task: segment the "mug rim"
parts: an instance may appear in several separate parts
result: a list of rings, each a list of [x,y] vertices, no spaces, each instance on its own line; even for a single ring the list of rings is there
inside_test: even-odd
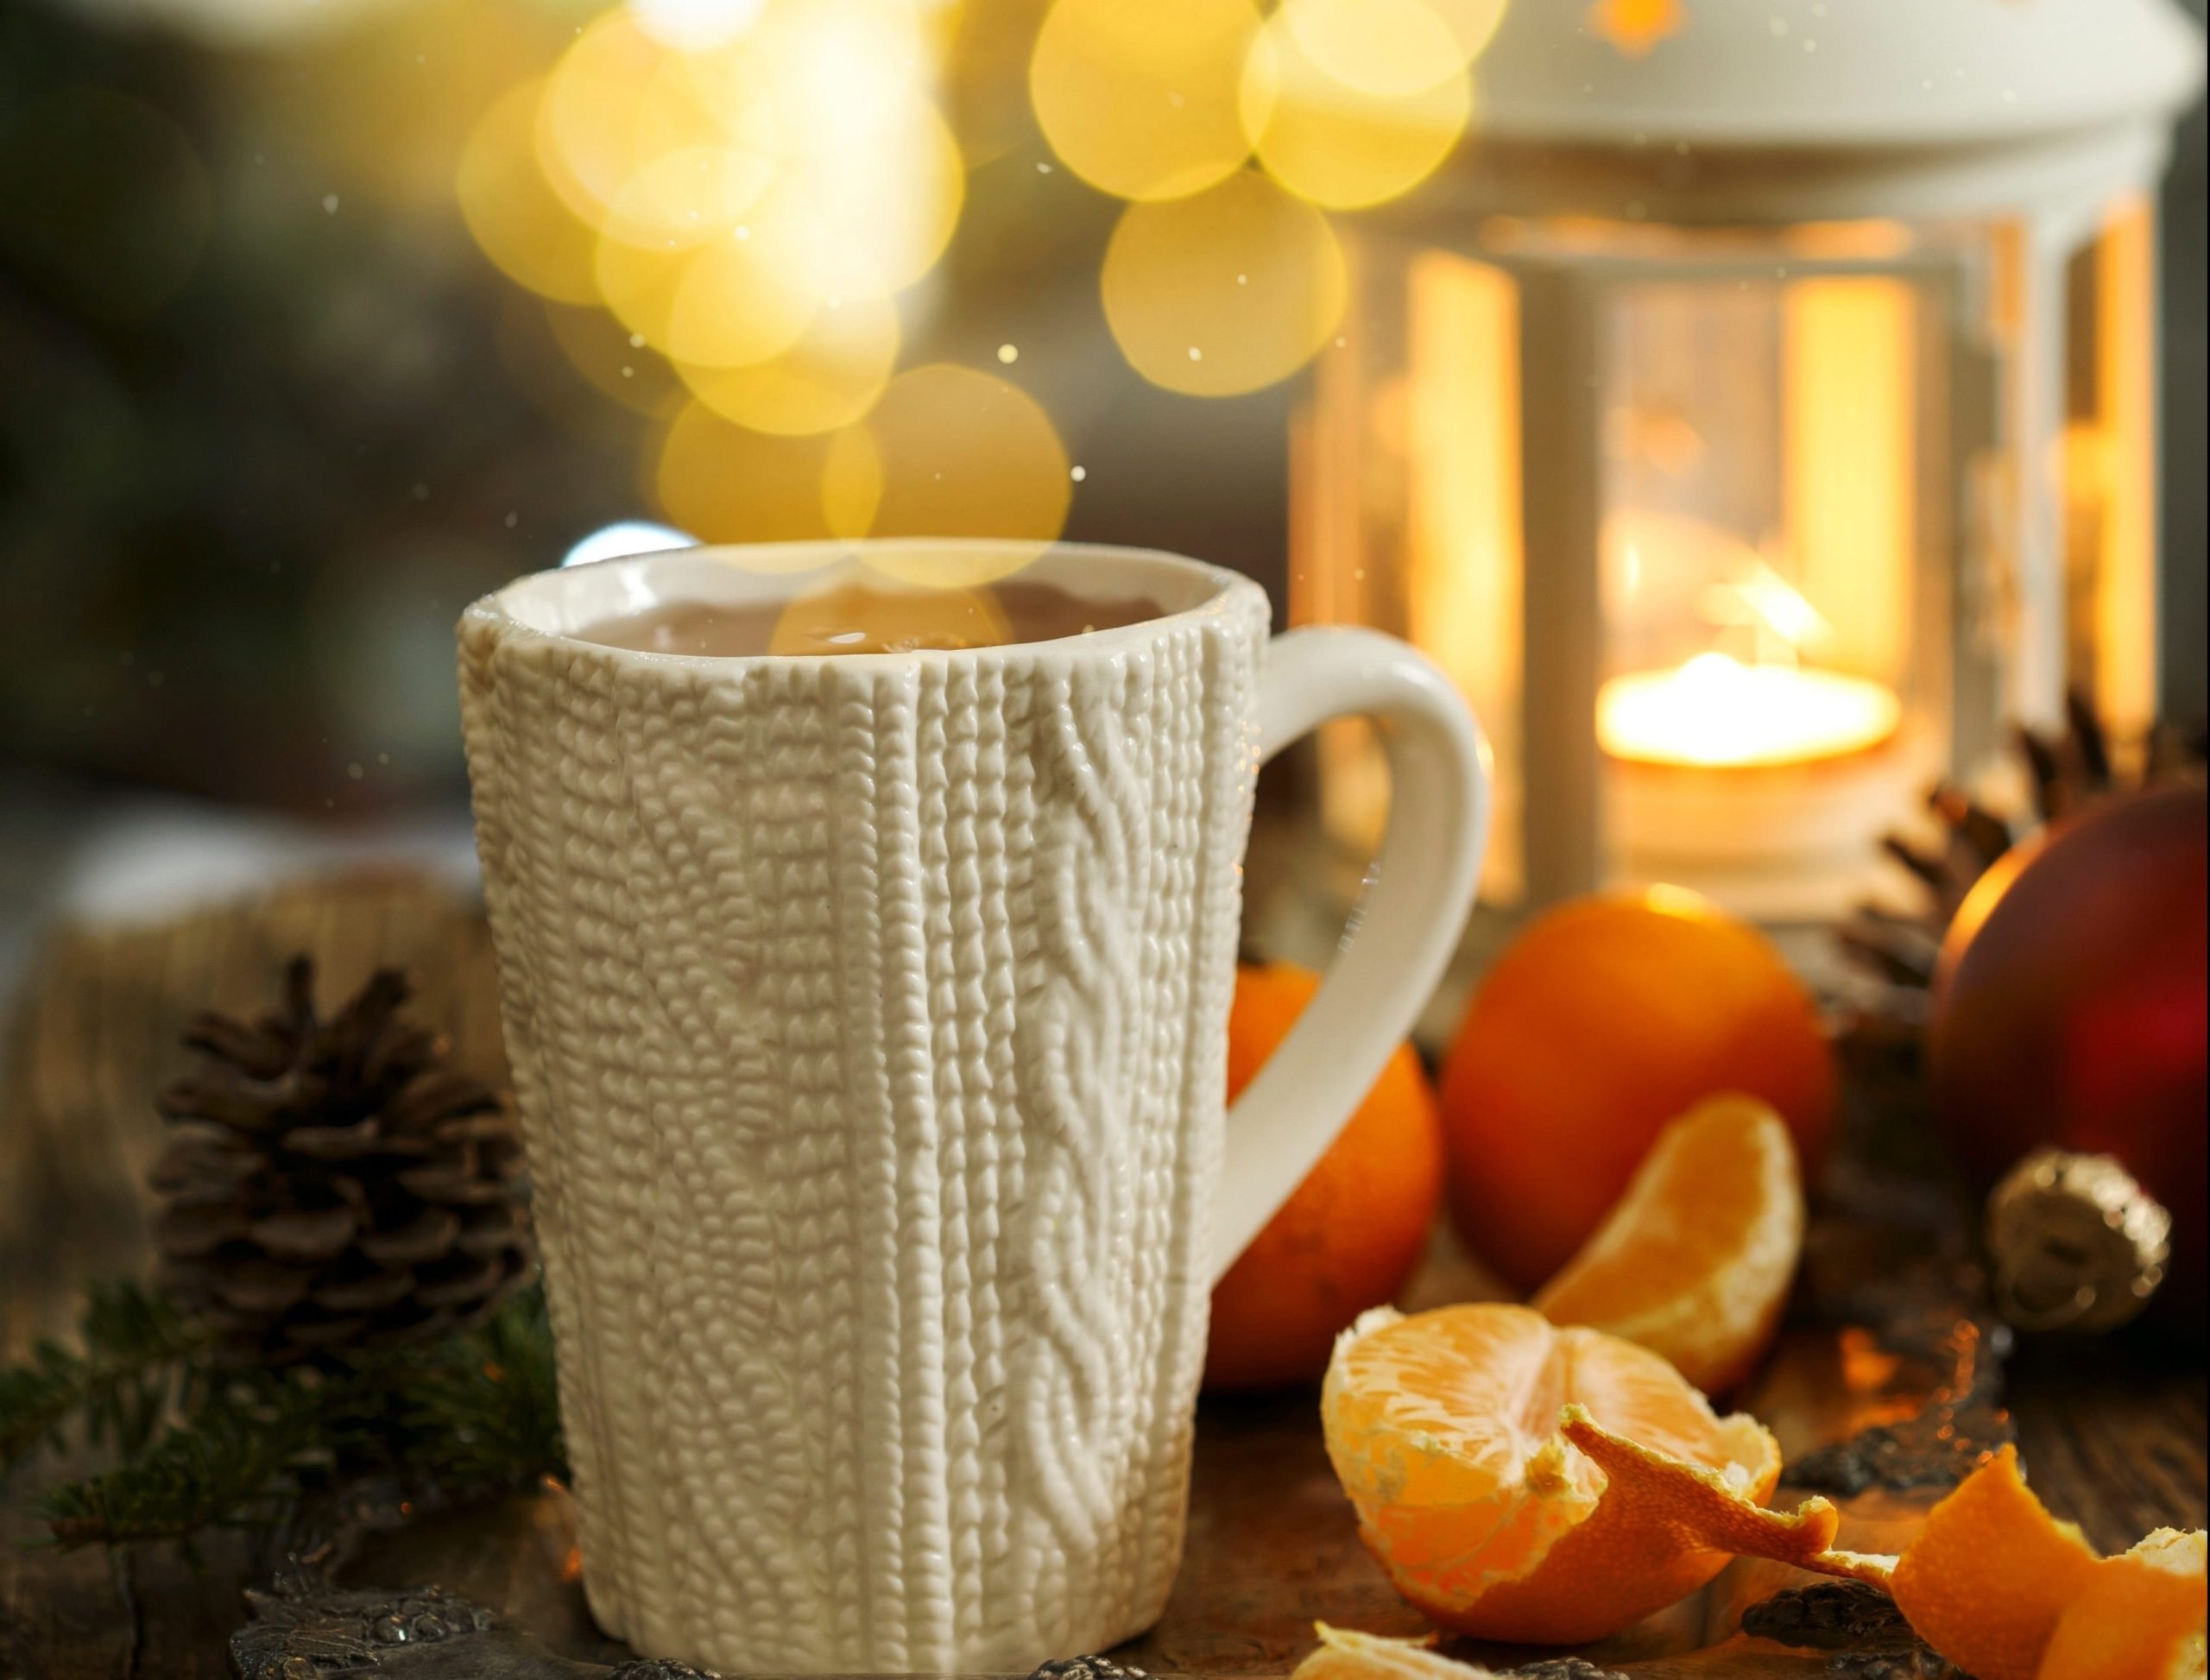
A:
[[[502,626],[536,640],[622,663],[708,669],[830,663],[843,667],[918,660],[951,661],[1002,657],[1021,649],[1108,654],[1140,644],[1167,628],[1220,617],[1244,591],[1265,598],[1260,584],[1241,572],[1167,550],[1126,545],[999,538],[900,537],[804,540],[770,543],[694,544],[523,574],[470,603],[462,620]],[[571,580],[605,579],[609,572],[640,572],[738,554],[823,556],[816,565],[734,569],[748,577],[799,580],[868,553],[918,553],[932,550],[976,553],[1030,553],[1028,565],[1050,556],[1107,561],[1117,566],[1191,578],[1208,586],[1203,595],[1182,606],[1129,623],[1063,636],[961,648],[919,648],[896,652],[713,654],[668,652],[615,646],[534,621],[516,597],[564,596]],[[594,622],[616,613],[597,614]],[[1020,576],[1026,565],[1004,576]],[[797,598],[795,587],[783,599]],[[778,598],[771,589],[761,598]]]

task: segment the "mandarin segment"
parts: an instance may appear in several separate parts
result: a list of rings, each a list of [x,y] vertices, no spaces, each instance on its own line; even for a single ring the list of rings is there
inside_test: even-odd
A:
[[[1833,1509],[1818,1500],[1790,1518],[1760,1510],[1781,1469],[1777,1443],[1752,1418],[1716,1416],[1705,1399],[1658,1355],[1593,1329],[1556,1327],[1527,1308],[1483,1303],[1405,1317],[1386,1311],[1367,1314],[1341,1339],[1323,1389],[1323,1411],[1330,1458],[1360,1516],[1361,1537],[1403,1595],[1444,1627],[1484,1638],[1561,1644],[1605,1637],[1701,1586],[1724,1567],[1730,1546],[1799,1561],[1821,1555],[1834,1539]]]
[[[1891,1588],[1898,1606],[1925,1643],[1979,1680],[2036,1680],[2043,1654],[2062,1618],[2095,1580],[2100,1561],[2074,1525],[2055,1519],[2026,1486],[2019,1472],[2015,1449],[2007,1445],[1935,1506],[1895,1569]]]
[[[1499,1680],[1492,1670],[1446,1657],[1434,1649],[1434,1638],[1405,1639],[1333,1627],[1323,1621],[1314,1624],[1319,1646],[1299,1664],[1291,1680]]]
[[[1795,1149],[1784,1122],[1769,1105],[1751,1096],[1727,1096],[1708,1101],[1666,1127],[1603,1226],[1532,1303],[1554,1323],[1595,1328],[1658,1352],[1706,1393],[1721,1392],[1746,1376],[1771,1338],[1800,1254],[1804,1224],[1803,1197]]]
[[[1386,1308],[1367,1312],[1339,1338],[1322,1395],[1329,1456],[1354,1500],[1468,1510],[1487,1500],[1515,1503],[1528,1462],[1549,1443],[1567,1395],[1559,1345],[1586,1332],[1559,1332],[1526,1308],[1487,1305],[1448,1308],[1406,1317]]]

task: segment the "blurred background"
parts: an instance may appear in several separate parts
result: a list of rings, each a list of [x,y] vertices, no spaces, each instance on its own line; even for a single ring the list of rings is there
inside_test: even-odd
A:
[[[1813,0],[9,0],[0,29],[0,956],[62,908],[121,915],[309,857],[398,855],[469,869],[450,632],[463,603],[521,572],[664,542],[943,530],[1131,542],[1200,554],[1264,579],[1285,619],[1360,619],[1414,635],[1453,666],[1498,730],[1508,789],[1493,899],[1548,898],[1609,875],[1718,872],[1777,920],[1826,913],[1860,883],[1779,890],[1772,861],[1807,826],[1858,848],[1931,779],[1969,774],[2006,718],[2040,716],[2084,680],[2131,726],[2204,717],[2205,177],[2199,40],[2158,0],[2082,60],[2066,32],[2103,14],[2059,0],[1923,0],[1845,22]],[[1862,736],[1680,744],[1714,696],[1675,681],[1804,676],[1814,667],[1870,694]],[[1347,738],[1302,768],[1314,821],[1354,858],[1371,839],[1369,753]],[[1623,763],[1731,774],[1720,814],[1618,782]],[[1821,806],[1798,773],[1893,742],[1878,788]],[[1695,834],[1749,809],[1759,856],[1716,856]],[[1958,161],[2015,153],[2035,166],[1961,186]],[[1639,593],[1672,573],[1688,628]],[[1676,706],[1632,716],[1639,675]]]

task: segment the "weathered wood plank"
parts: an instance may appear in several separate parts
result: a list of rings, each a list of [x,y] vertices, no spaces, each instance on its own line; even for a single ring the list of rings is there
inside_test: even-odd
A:
[[[2061,1515],[2081,1525],[2090,1542],[2106,1552],[2120,1551],[2157,1526],[2201,1527],[2210,1523],[2210,1506],[2206,1506],[2206,1435],[2210,1435],[2210,1384],[2202,1372],[2163,1368],[2152,1347],[2137,1342],[2129,1348],[2055,1344],[2029,1349],[2012,1366],[2011,1396],[2022,1460],[2032,1487]]]
[[[459,1064],[485,1078],[502,1079],[489,945],[477,909],[447,888],[414,875],[376,875],[309,883],[156,927],[63,931],[52,939],[16,1017],[8,1081],[0,1093],[0,1350],[60,1320],[85,1277],[136,1269],[145,1253],[142,1174],[161,1143],[151,1095],[186,1064],[176,1035],[198,1007],[252,1010],[271,1000],[282,960],[301,948],[316,957],[327,997],[354,987],[379,963],[400,963],[419,982],[420,1016],[450,1032]],[[1186,1561],[1165,1620],[1126,1654],[1156,1674],[1284,1676],[1310,1647],[1313,1619],[1387,1633],[1421,1629],[1361,1547],[1322,1446],[1314,1395],[1206,1403],[1200,1410]],[[2204,1521],[2206,1389],[2201,1369],[2156,1362],[2154,1340],[2137,1336],[2093,1348],[2030,1349],[2012,1368],[2010,1398],[2034,1487],[2106,1550],[2123,1546],[2152,1525]],[[237,1592],[254,1574],[238,1542],[212,1542],[199,1571],[160,1551],[119,1559],[22,1548],[35,1532],[19,1487],[0,1500],[0,1680],[199,1680],[227,1673],[223,1641],[241,1617]],[[618,1654],[590,1626],[576,1580],[561,1499],[444,1517],[366,1543],[346,1571],[357,1585],[408,1586],[436,1580],[517,1618],[558,1652],[603,1662]],[[1649,1679],[1760,1680],[1823,1672],[1824,1661],[1727,1636],[1742,1607],[1791,1580],[1769,1565],[1738,1565],[1705,1594],[1590,1653]],[[1792,1455],[1894,1411],[1893,1374],[1860,1344],[1822,1331],[1796,1332],[1747,1399]],[[1871,1494],[1847,1503],[1845,1544],[1887,1550],[1906,1533],[1925,1502],[1918,1497]],[[1493,1292],[1438,1241],[1437,1260],[1417,1292],[1421,1305]]]
[[[213,1536],[202,1545],[197,1564],[165,1548],[109,1553],[95,1549],[64,1554],[35,1544],[44,1534],[26,1513],[24,1495],[0,1499],[0,1680],[223,1680],[230,1672],[224,1652],[228,1633],[240,1619],[240,1593],[253,1578],[243,1543],[234,1537]]]

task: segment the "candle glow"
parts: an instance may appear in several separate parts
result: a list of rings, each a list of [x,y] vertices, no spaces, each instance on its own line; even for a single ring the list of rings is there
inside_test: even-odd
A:
[[[1781,664],[1746,665],[1724,653],[1705,651],[1675,668],[1632,673],[1607,681],[1598,693],[1598,734],[1604,750],[1614,758],[1655,764],[1729,768],[1792,765],[1844,756],[1878,746],[1896,734],[1901,707],[1895,692],[1869,680],[1834,672]]]

